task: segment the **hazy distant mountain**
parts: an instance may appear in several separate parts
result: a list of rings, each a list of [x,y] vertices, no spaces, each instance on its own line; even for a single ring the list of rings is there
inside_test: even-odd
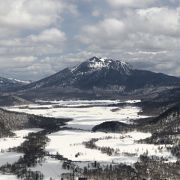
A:
[[[9,106],[22,105],[27,104],[31,104],[34,102],[28,101],[20,97],[13,95],[8,94],[6,95],[0,95],[0,106]]]
[[[0,77],[0,89],[1,93],[3,91],[7,92],[5,91],[11,91],[17,88],[18,87],[25,85],[26,85],[31,82],[27,81],[23,81],[11,78],[6,78]]]
[[[72,68],[67,68],[53,75],[36,82],[30,84],[26,86],[24,86],[24,90],[33,91],[44,93],[49,94],[50,92],[57,95],[57,96],[66,93],[72,94],[73,92],[76,93],[72,95],[76,96],[78,93],[82,95],[82,92],[88,94],[101,94],[105,92],[111,93],[114,92],[122,94],[129,92],[133,92],[138,91],[144,89],[148,89],[164,87],[172,87],[180,85],[180,79],[176,77],[170,76],[160,73],[156,73],[148,71],[142,70],[133,69],[131,65],[123,61],[108,58],[104,58],[92,57],[84,62]]]

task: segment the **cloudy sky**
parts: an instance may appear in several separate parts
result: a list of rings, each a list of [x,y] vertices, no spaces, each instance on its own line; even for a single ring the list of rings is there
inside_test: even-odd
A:
[[[170,74],[180,76],[180,0],[0,0],[0,76],[16,78],[26,80],[36,80],[56,72],[67,66],[72,66],[93,56],[103,56],[121,59],[131,63],[135,68],[146,69]]]

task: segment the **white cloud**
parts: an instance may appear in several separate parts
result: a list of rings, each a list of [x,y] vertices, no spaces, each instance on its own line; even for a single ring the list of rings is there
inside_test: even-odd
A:
[[[107,0],[107,1],[111,6],[116,7],[143,7],[153,3],[154,1],[158,1],[156,0]]]
[[[25,57],[22,56],[20,57],[16,57],[12,59],[17,63],[31,63],[36,61],[38,59],[36,57],[32,56],[27,56],[29,57],[23,56]]]
[[[180,48],[180,9],[178,8],[174,9],[170,9],[166,7],[159,8],[149,8],[129,11],[124,14],[124,16],[117,15],[117,13],[115,17],[108,17],[103,20],[101,20],[97,23],[89,25],[85,25],[82,30],[79,36],[79,40],[95,49],[102,50],[108,51],[107,50],[111,51],[114,49],[123,49],[127,51],[131,49],[143,51],[163,51],[169,50],[176,49]]]
[[[173,35],[178,33],[178,34],[180,33],[179,28],[180,30],[180,10],[179,8],[175,9],[170,9],[166,7],[158,8],[157,7],[153,8],[143,9],[137,10],[137,14],[140,22],[141,22],[141,28],[143,23],[144,28],[143,30],[154,32],[156,32],[164,34],[168,33],[169,34],[173,34]]]
[[[33,34],[26,37],[21,37],[4,39],[0,40],[0,56],[10,56],[14,57],[27,56],[46,56],[52,54],[57,54],[62,53],[64,47],[66,43],[66,34],[60,30],[56,28],[49,28],[51,29],[46,29],[41,32],[37,34]]]
[[[47,29],[40,33],[41,34],[35,35],[31,35],[27,38],[31,41],[35,43],[54,43],[58,44],[64,42],[66,40],[66,36],[64,32],[60,31],[61,30],[54,28],[50,28],[52,29]]]
[[[99,17],[101,14],[99,10],[95,9],[92,13],[92,16],[97,17]]]
[[[34,73],[33,80],[35,76],[35,73],[38,77],[38,70],[41,77],[44,70],[43,69],[41,73],[36,66],[40,68],[46,67],[48,73],[53,72],[51,65],[51,61],[49,61],[43,65],[41,58],[45,58],[48,56],[53,56],[55,53],[57,56],[61,54],[65,45],[67,38],[66,33],[61,30],[61,25],[64,19],[64,14],[68,15],[68,13],[75,17],[78,13],[76,6],[72,1],[54,0],[8,0],[4,1],[0,1],[0,58],[1,66],[0,68],[1,74],[5,73],[16,74],[17,77],[19,71],[19,76],[23,76],[23,71],[26,72],[26,76]]]
[[[6,1],[7,2],[0,1],[0,24],[3,26],[12,27],[16,28],[29,29],[40,28],[48,26],[57,19],[57,8],[53,2],[53,0],[50,6],[50,1],[46,0],[44,2],[40,1],[30,0],[32,1],[18,0],[13,0],[15,1],[8,0],[8,2]]]
[[[88,25],[83,27],[82,30],[82,36],[80,35],[79,37],[80,41],[81,41],[88,44],[90,43],[90,44],[94,42],[95,43],[101,43],[105,44],[106,43],[111,43],[106,40],[112,41],[118,37],[121,36],[125,29],[125,26],[123,22],[117,19],[113,18],[108,18],[94,25]]]
[[[113,57],[118,57],[126,60],[133,63],[136,67],[138,63],[142,65],[143,68],[155,71],[178,75],[179,71],[177,64],[180,65],[179,59],[180,55],[179,49],[180,49],[180,7],[163,7],[146,7],[138,9],[130,8],[126,8],[122,11],[116,10],[105,15],[103,20],[90,25],[83,26],[79,36],[79,40],[86,45],[88,50],[97,54]],[[131,1],[127,1],[130,3]]]
[[[66,2],[62,0],[12,0],[1,1],[3,0],[0,1],[0,22],[1,28],[13,28],[20,31],[20,30],[35,29],[35,30],[44,28],[57,23],[57,21],[61,20],[62,18],[62,14],[66,11],[73,13],[77,13],[76,6],[70,3]]]
[[[0,70],[1,74],[5,73],[6,75],[10,74],[17,78],[21,77],[29,79],[36,79],[53,73],[67,66],[71,66],[83,60],[95,55],[113,57],[122,59],[146,69],[166,72],[172,74],[178,74],[179,70],[180,44],[180,5],[179,0],[97,0],[99,1],[91,0],[18,0],[0,0]]]

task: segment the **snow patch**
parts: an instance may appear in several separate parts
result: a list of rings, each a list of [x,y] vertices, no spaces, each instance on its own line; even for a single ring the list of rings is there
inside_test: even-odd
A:
[[[22,153],[10,152],[3,152],[5,153],[1,152],[0,153],[0,167],[8,163],[11,164],[12,164],[18,161],[21,156],[22,158],[23,154]]]
[[[31,128],[33,129],[28,129],[13,131],[16,135],[13,137],[0,138],[0,151],[2,151],[7,152],[9,148],[17,147],[21,145],[25,140],[24,137],[28,135],[29,133],[33,132],[37,132],[43,130],[39,128]]]
[[[0,180],[18,180],[18,178],[14,175],[12,175],[0,174]]]
[[[54,180],[59,179],[61,178],[61,174],[66,173],[70,173],[70,170],[67,170],[62,168],[63,162],[64,161],[58,161],[60,160],[53,159],[49,157],[46,157],[42,163],[40,164],[38,164],[34,167],[30,168],[31,171],[40,171],[44,176],[44,180],[50,180],[51,177]]]
[[[175,161],[176,159],[172,156],[170,152],[167,151],[164,145],[158,146],[159,145],[140,144],[136,142],[137,140],[144,139],[152,135],[149,133],[136,132],[136,131],[128,133],[123,134],[113,133],[109,133],[95,132],[97,133],[78,131],[60,131],[49,135],[48,138],[51,140],[47,146],[46,150],[55,155],[57,152],[67,158],[73,161],[94,161],[114,163],[121,163],[132,164],[136,162],[141,154],[148,153],[148,155],[155,155],[161,157],[165,157]],[[101,147],[112,148],[118,152],[118,154],[114,154],[111,156],[96,149],[92,149],[86,148],[83,142],[87,142],[93,138],[101,139],[96,142],[97,147]]]

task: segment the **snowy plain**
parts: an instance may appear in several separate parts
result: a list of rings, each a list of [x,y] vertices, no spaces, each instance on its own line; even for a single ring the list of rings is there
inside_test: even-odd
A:
[[[41,131],[43,129],[37,128],[31,128],[33,129],[28,129],[13,131],[15,134],[15,136],[13,137],[0,138],[0,166],[2,166],[8,163],[11,164],[12,164],[18,161],[20,157],[24,156],[23,155],[22,153],[12,152],[9,151],[9,148],[12,148],[20,146],[25,140],[25,138],[28,134],[33,132],[34,133]],[[12,175],[4,174],[0,174],[0,180],[16,180],[17,178],[16,176]]]
[[[126,123],[132,123],[131,119],[132,120],[140,118],[144,118],[148,116],[140,115],[138,114],[141,112],[141,108],[138,107],[132,104],[140,101],[138,100],[130,100],[125,102],[130,105],[119,107],[118,104],[124,103],[123,101],[113,100],[98,100],[94,101],[49,101],[50,105],[46,100],[47,105],[32,104],[27,106],[17,106],[5,108],[11,111],[21,112],[38,115],[49,117],[62,118],[71,118],[72,120],[67,123],[67,127],[78,128],[87,130],[91,130],[94,126],[102,123],[108,121],[118,121]],[[40,102],[44,102],[46,101],[38,101]]]
[[[40,163],[42,164],[38,164],[34,167],[32,168],[28,168],[32,171],[40,171],[44,176],[44,180],[50,180],[50,177],[53,180],[60,179],[62,174],[65,173],[70,173],[71,171],[72,170],[67,170],[62,168],[63,162],[49,157],[45,157],[44,162]]]
[[[133,123],[133,119],[144,118],[148,116],[140,115],[141,109],[134,104],[140,100],[125,101],[126,105],[120,105],[124,101],[114,100],[82,101],[73,101],[39,101],[35,104],[21,106],[5,107],[7,110],[45,116],[45,117],[66,118],[72,118],[72,120],[67,123],[66,127],[71,128],[76,128],[73,130],[63,130],[48,135],[49,141],[46,146],[45,150],[54,155],[58,153],[64,157],[72,161],[83,168],[87,163],[96,161],[107,164],[113,163],[114,164],[121,163],[132,164],[138,161],[139,155],[146,154],[150,156],[156,156],[165,158],[169,161],[177,161],[166,148],[165,145],[141,144],[136,141],[147,138],[151,136],[150,132],[144,133],[135,131],[126,133],[115,133],[91,132],[92,127],[106,121],[117,121],[127,123]],[[51,178],[58,179],[62,173],[69,172],[62,168],[62,162],[48,157],[46,157],[44,162],[41,163],[30,169],[34,171],[38,171],[42,172],[47,180]],[[15,132],[17,137],[0,139],[0,149],[5,150],[13,146],[19,146],[24,141],[23,137],[33,130],[21,130]],[[93,149],[87,148],[84,143],[89,141],[93,138],[98,139],[95,143],[97,148]],[[101,148],[108,148],[113,149],[115,153],[109,155],[101,151]],[[16,154],[14,154],[13,160],[9,162],[13,162],[17,159]],[[41,129],[34,129],[35,133]]]
[[[25,140],[24,137],[25,137],[30,133],[34,132],[34,133],[43,130],[39,128],[31,128],[33,129],[28,129],[13,131],[15,134],[16,135],[12,137],[0,138],[0,151],[3,152],[7,152],[9,148],[17,147],[21,145]]]
[[[116,133],[110,133],[96,132],[96,133],[81,131],[73,131],[67,130],[65,131],[61,131],[47,135],[50,140],[46,148],[47,152],[48,151],[52,154],[56,154],[57,152],[70,160],[75,161],[96,161],[100,162],[119,163],[133,164],[133,163],[137,162],[139,155],[147,153],[151,156],[157,156],[167,158],[171,161],[177,160],[172,156],[170,152],[167,151],[165,146],[163,145],[143,144],[137,143],[138,140],[147,138],[151,136],[151,133],[133,132],[120,134]],[[86,148],[83,143],[88,141],[92,139],[92,138],[99,139],[96,143],[97,147],[110,148],[114,149],[118,154],[112,154],[111,156],[96,149],[92,149]]]
[[[18,180],[18,178],[14,175],[0,174],[0,180]]]

